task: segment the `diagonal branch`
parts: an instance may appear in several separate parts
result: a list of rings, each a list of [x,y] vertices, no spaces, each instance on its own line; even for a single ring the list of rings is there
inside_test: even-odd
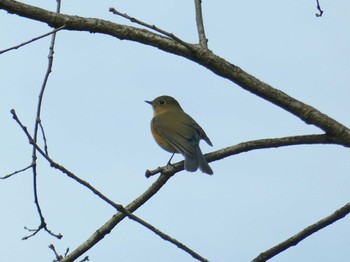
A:
[[[182,40],[178,37],[176,36],[172,33],[170,33],[154,25],[151,25],[144,22],[128,15],[126,14],[124,14],[118,11],[114,8],[110,8],[109,11],[113,13],[129,20],[134,23],[141,25],[145,27],[153,30],[164,35],[169,37],[169,38],[173,39],[177,42],[191,50],[193,49],[193,46],[190,44]]]
[[[196,21],[198,34],[199,38],[199,42],[201,47],[207,49],[208,49],[208,44],[207,46],[208,40],[205,34],[203,19],[202,12],[202,0],[194,0],[195,4]]]
[[[158,182],[153,184],[142,196],[141,200],[136,199],[129,205],[126,208],[121,205],[114,202],[105,196],[99,191],[87,182],[76,176],[70,171],[61,165],[52,160],[43,149],[38,146],[35,141],[29,133],[26,127],[20,121],[15,111],[12,108],[11,112],[15,121],[17,122],[24,132],[32,146],[49,162],[51,166],[59,170],[80,184],[87,188],[103,200],[115,208],[118,212],[113,218],[97,231],[95,236],[82,245],[85,248],[83,253],[77,252],[78,248],[70,255],[65,257],[63,261],[72,261],[92,247],[106,235],[110,233],[113,228],[122,220],[127,217],[142,225],[159,236],[163,239],[175,245],[200,261],[209,261],[182,243],[159,230],[147,222],[131,213],[142,205],[158,191],[174,173],[174,171],[170,170],[157,180]],[[43,228],[51,234],[52,234],[46,227],[44,220],[37,230],[27,229],[34,232],[29,236],[24,239],[26,239],[38,233]],[[136,207],[133,207],[132,203],[136,203]],[[115,216],[117,219],[118,223],[116,223]]]
[[[33,42],[38,40],[55,33],[63,29],[65,27],[64,25],[60,27],[56,29],[55,29],[52,31],[42,35],[34,38],[30,40],[17,45],[10,48],[5,49],[0,51],[0,54],[2,54],[9,51],[17,49]]]
[[[30,164],[30,165],[22,169],[18,170],[17,170],[14,172],[9,174],[2,177],[0,177],[0,179],[6,179],[12,177],[12,176],[25,171],[29,169],[30,168],[32,168],[33,164]]]
[[[350,129],[337,121],[314,108],[261,81],[243,70],[237,66],[216,55],[211,51],[203,48],[197,45],[193,45],[193,49],[191,50],[172,39],[146,30],[114,23],[100,19],[80,17],[53,13],[46,10],[28,5],[12,0],[0,0],[0,8],[19,15],[25,17],[46,23],[55,28],[65,25],[65,30],[85,31],[110,35],[120,39],[125,39],[156,47],[166,52],[182,56],[203,66],[220,76],[229,80],[246,90],[284,109],[309,124],[315,125],[321,129],[326,133],[339,138],[343,145],[350,145]]]
[[[260,254],[259,256],[252,260],[252,262],[262,262],[266,261],[287,249],[291,247],[296,245],[304,239],[308,237],[318,231],[322,229],[343,218],[350,213],[350,202],[345,205],[337,210],[332,214],[307,227],[298,233],[277,245],[266,251]]]

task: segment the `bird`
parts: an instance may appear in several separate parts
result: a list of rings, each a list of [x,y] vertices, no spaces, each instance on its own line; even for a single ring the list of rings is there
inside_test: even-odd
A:
[[[207,162],[206,158],[203,155],[199,145],[200,140],[202,139],[212,147],[212,143],[205,132],[193,118],[184,112],[177,100],[170,96],[164,95],[158,97],[151,101],[144,101],[152,106],[154,113],[154,115],[151,121],[151,132],[157,144],[163,149],[173,154],[167,164],[168,166],[175,153],[179,153],[183,155],[184,159],[184,169],[188,171],[193,172],[199,169],[204,173],[212,175],[213,171]]]

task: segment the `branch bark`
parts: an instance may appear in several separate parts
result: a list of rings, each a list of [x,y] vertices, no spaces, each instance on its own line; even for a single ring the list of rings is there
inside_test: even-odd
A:
[[[312,124],[318,127],[328,134],[339,138],[343,145],[350,145],[350,129],[342,124],[316,109],[259,80],[233,64],[218,56],[211,51],[200,46],[193,44],[191,49],[168,37],[151,32],[147,30],[114,23],[102,19],[88,18],[59,14],[11,0],[2,0],[0,3],[0,9],[31,19],[46,23],[51,27],[58,28],[65,25],[65,30],[80,31],[85,31],[104,34],[112,36],[122,40],[128,40],[159,48],[163,51],[178,55],[193,61],[205,67],[214,73],[235,83],[244,89],[282,108],[298,117],[308,124]]]

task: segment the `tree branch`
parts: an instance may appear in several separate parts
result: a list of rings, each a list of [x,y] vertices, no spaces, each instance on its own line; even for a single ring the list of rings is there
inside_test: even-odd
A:
[[[132,214],[137,209],[151,198],[155,194],[159,191],[162,186],[167,182],[174,173],[183,170],[183,161],[177,163],[162,170],[162,174],[145,192],[124,208],[124,207],[114,202],[106,197],[96,189],[86,182],[77,177],[72,173],[49,158],[41,148],[37,146],[25,127],[19,120],[14,110],[12,110],[13,117],[21,127],[27,136],[31,144],[36,147],[37,151],[45,158],[49,161],[50,165],[60,170],[81,184],[93,191],[94,193],[120,211],[116,214],[107,222],[96,231],[93,235],[66,257],[60,261],[64,262],[73,261],[91,248],[108,234],[110,233],[113,228],[127,216],[131,219],[143,225],[164,239],[169,241],[193,256],[195,258],[201,261],[208,261],[181,243],[173,239],[169,236],[156,229],[151,225]],[[246,142],[211,153],[206,155],[209,162],[229,156],[256,149],[276,147],[300,144],[307,144],[332,143],[337,144],[337,140],[325,135],[306,135],[304,136],[297,136],[272,139],[264,139]]]
[[[115,14],[127,19],[132,22],[140,25],[153,30],[166,36],[172,39],[191,50],[193,49],[193,46],[190,44],[182,40],[178,37],[176,36],[172,33],[166,31],[154,25],[151,25],[135,18],[130,16],[126,14],[124,14],[118,11],[114,8],[111,8],[108,10],[114,14]]]
[[[316,0],[317,2],[317,8],[319,12],[319,13],[314,14],[317,16],[315,17],[321,17],[323,15],[323,11],[320,6],[319,1],[320,0]]]
[[[33,42],[38,40],[55,33],[59,31],[60,30],[61,30],[66,26],[62,26],[52,31],[42,35],[34,38],[30,40],[17,45],[10,48],[5,49],[0,51],[0,55],[6,52],[17,49]]]
[[[89,249],[102,239],[105,235],[110,233],[113,228],[122,220],[127,217],[142,225],[159,236],[163,239],[175,245],[189,254],[193,257],[201,261],[209,261],[182,243],[171,237],[135,215],[131,213],[133,212],[142,205],[157,192],[174,173],[174,170],[170,169],[162,175],[167,179],[158,179],[160,182],[154,184],[141,196],[126,207],[123,206],[114,202],[105,196],[99,191],[88,183],[75,175],[67,169],[54,161],[37,145],[35,141],[29,133],[26,127],[20,121],[15,111],[12,108],[11,112],[15,121],[16,121],[24,132],[32,146],[49,162],[51,166],[59,170],[80,184],[87,188],[103,200],[115,208],[118,212],[113,218],[97,231],[97,235],[90,239],[82,245],[83,253],[75,252],[67,256],[61,261],[73,261],[78,257]],[[42,222],[38,229],[27,229],[34,232],[31,235],[24,238],[25,239],[35,235],[43,228],[51,234],[53,235],[46,227],[44,219],[42,219]],[[113,219],[115,216],[117,220]]]
[[[199,38],[199,42],[201,47],[207,49],[208,49],[208,44],[207,46],[208,40],[207,38],[206,38],[203,21],[202,10],[202,6],[201,8],[202,2],[202,0],[194,0],[195,4],[196,21],[198,34]]]
[[[171,38],[145,30],[123,25],[116,24],[105,20],[58,14],[39,8],[34,7],[11,0],[0,0],[0,8],[19,15],[46,23],[50,26],[57,28],[64,26],[66,30],[85,31],[110,35],[120,39],[125,39],[156,47],[166,52],[172,53],[189,59],[205,67],[218,75],[228,79],[234,83],[262,98],[282,108],[295,115],[308,124],[312,124],[318,127],[324,131],[327,135],[315,135],[310,141],[322,140],[326,143],[340,144],[346,146],[350,146],[350,130],[340,123],[312,107],[297,100],[263,82],[215,54],[209,50],[200,46],[189,44],[191,48],[185,46]],[[76,249],[62,261],[73,261],[88,250],[103,238],[107,234],[123,219],[128,215],[121,210],[115,215],[104,225],[93,234],[89,239]],[[161,170],[162,174],[148,190],[125,208],[128,212],[132,212],[138,208],[155,194],[167,181],[174,173],[183,168],[181,162],[169,168]],[[235,154],[239,154],[233,152],[243,152],[248,151],[260,144],[261,148],[268,148],[255,141],[246,142],[245,146],[237,147],[239,146],[231,147],[206,155],[209,161],[217,160]],[[272,142],[270,147],[274,146]],[[39,152],[45,154],[45,151]],[[309,142],[312,144],[317,142]]]
[[[23,172],[29,169],[30,168],[32,168],[33,164],[30,164],[30,165],[22,169],[18,170],[17,170],[14,172],[9,174],[2,177],[0,177],[0,179],[6,179],[11,177],[16,174]]]
[[[137,222],[147,227],[158,235],[176,245],[190,254],[195,258],[201,261],[208,261],[179,242],[174,240],[170,237],[163,233],[159,234],[153,226],[131,214],[133,212],[150,199],[153,195],[157,193],[160,189],[168,180],[176,172],[183,170],[183,161],[177,163],[163,169],[162,174],[145,192],[124,208],[123,206],[117,204],[110,200],[86,182],[77,177],[68,170],[54,162],[53,160],[49,158],[41,148],[36,145],[27,130],[25,126],[22,125],[13,109],[12,112],[14,118],[25,132],[31,144],[33,144],[41,155],[46,158],[53,167],[57,168],[80,183],[87,187],[100,197],[117,209],[119,212],[112,217],[112,218],[96,231],[93,235],[66,257],[61,260],[63,262],[73,261],[91,248],[108,234],[110,233],[113,228],[127,216]],[[276,147],[301,144],[338,144],[337,140],[327,135],[305,135],[303,136],[298,136],[270,139],[264,139],[246,142],[211,153],[206,155],[209,162],[227,157],[232,155],[250,151],[256,149]],[[343,214],[345,213],[336,211],[337,214]],[[330,217],[325,221],[332,221]],[[322,225],[327,226],[324,223]]]
[[[334,138],[330,136],[326,135],[302,135],[300,136],[293,136],[287,137],[266,139],[262,139],[244,142],[240,143],[236,145],[225,148],[211,153],[205,154],[205,156],[208,162],[216,161],[227,157],[254,150],[260,149],[275,148],[294,145],[317,144],[341,144],[341,142]],[[169,172],[169,170],[173,170],[176,172],[183,170],[183,163],[185,162],[181,161],[170,166],[159,167],[153,170],[147,170],[145,175],[147,178],[156,174],[164,172]]]
[[[53,251],[55,255],[55,259],[54,262],[58,262],[64,257],[60,255],[59,255],[57,251],[56,250],[55,246],[52,244],[51,243],[48,247]]]
[[[56,36],[56,32],[52,33],[51,41],[49,49],[48,62],[47,70],[44,77],[43,83],[41,87],[37,108],[37,110],[34,127],[34,133],[33,140],[36,145],[37,142],[39,126],[41,128],[44,140],[46,152],[47,152],[47,146],[46,139],[43,127],[41,123],[40,114],[41,116],[41,107],[45,90],[50,74],[52,70],[54,49]],[[51,235],[59,239],[62,238],[62,234],[56,234],[49,230],[47,225],[42,211],[40,205],[37,184],[37,175],[38,177],[36,161],[37,159],[36,151],[36,147],[33,145],[32,156],[33,185],[34,201],[40,220],[40,225],[35,229],[30,229],[25,227],[31,234],[26,236],[21,239],[26,240],[35,235],[42,229],[43,229]],[[56,12],[59,13],[60,11],[61,1],[57,0],[57,7]]]
[[[206,155],[208,162],[221,159],[232,155],[250,151],[256,149],[276,147],[301,144],[337,144],[336,140],[326,135],[309,135],[305,136],[298,136],[281,138],[271,139],[264,139],[246,142],[211,153]],[[157,180],[141,195],[124,208],[130,212],[133,212],[152,197],[168,180],[173,174],[182,170],[183,170],[183,160],[157,171],[162,173]],[[125,218],[125,214],[119,212],[103,225],[82,244],[78,247],[66,258],[61,261],[64,262],[74,261],[78,257],[83,254],[102,239],[105,235],[110,233],[113,228],[121,221]]]
[[[263,82],[236,66],[211,52],[211,51],[194,44],[192,50],[167,37],[146,30],[114,23],[100,19],[82,17],[58,14],[39,8],[28,5],[12,0],[0,0],[0,8],[19,15],[25,17],[46,23],[55,28],[65,25],[67,30],[85,31],[110,35],[120,39],[125,39],[156,47],[166,52],[172,53],[189,59],[205,67],[221,77],[228,79],[248,91],[278,106],[295,115],[308,124],[313,124],[332,136],[338,137],[343,145],[350,145],[350,130],[345,126],[314,108],[300,101],[291,97],[285,93]]]
[[[339,220],[343,218],[350,213],[350,202],[345,205],[337,210],[332,214],[307,227],[298,233],[277,245],[266,251],[260,254],[259,256],[252,260],[252,262],[263,262],[268,260],[278,254],[289,248],[298,244],[299,242],[313,234],[321,229],[326,227]]]

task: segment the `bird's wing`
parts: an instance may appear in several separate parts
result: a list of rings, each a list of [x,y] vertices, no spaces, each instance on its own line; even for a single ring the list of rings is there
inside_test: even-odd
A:
[[[176,121],[168,121],[170,120],[165,121],[161,118],[155,118],[155,125],[158,133],[173,147],[180,153],[193,157],[195,154],[194,144],[197,143],[198,145],[198,141],[193,141],[196,131],[193,127],[187,125]]]
[[[189,125],[189,128],[195,129],[196,133],[198,133],[199,137],[198,141],[201,139],[205,140],[211,147],[212,145],[212,143],[209,138],[206,134],[205,132],[199,124],[190,116],[185,113],[190,121],[192,122],[188,122],[187,125]],[[193,130],[192,132],[192,136],[193,136],[195,132]]]

